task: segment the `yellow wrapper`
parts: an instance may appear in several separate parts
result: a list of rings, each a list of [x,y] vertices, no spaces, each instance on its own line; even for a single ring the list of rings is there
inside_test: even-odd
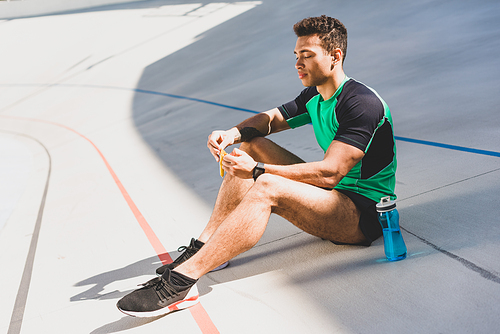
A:
[[[227,153],[222,149],[220,153],[220,158],[219,162],[220,172],[221,177],[224,177],[224,174],[225,172],[222,166],[222,161],[225,155],[227,155]]]

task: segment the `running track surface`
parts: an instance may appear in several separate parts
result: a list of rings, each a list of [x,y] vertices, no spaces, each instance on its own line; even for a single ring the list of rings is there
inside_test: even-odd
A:
[[[0,231],[0,265],[12,274],[2,276],[2,313],[0,325],[7,333],[66,332],[78,322],[81,333],[160,332],[167,328],[189,333],[360,332],[414,332],[416,328],[426,332],[490,332],[498,326],[499,271],[497,256],[500,237],[495,209],[499,199],[498,134],[495,94],[486,94],[499,85],[493,71],[497,45],[482,50],[480,61],[460,66],[460,72],[438,64],[441,60],[453,64],[455,45],[439,40],[439,35],[480,49],[482,37],[499,35],[493,3],[467,8],[458,4],[434,6],[433,14],[446,18],[436,23],[422,6],[403,2],[377,14],[368,2],[355,11],[350,4],[336,11],[351,30],[349,74],[373,85],[388,101],[397,121],[399,206],[410,257],[394,265],[384,262],[381,239],[369,248],[338,246],[307,236],[274,216],[263,238],[254,249],[232,260],[229,268],[200,280],[201,303],[190,309],[158,319],[135,319],[122,316],[114,306],[116,300],[145,280],[158,264],[170,262],[174,250],[199,232],[209,215],[218,184],[217,169],[203,146],[209,131],[230,126],[256,112],[291,99],[300,88],[286,59],[277,66],[271,60],[282,59],[281,49],[294,48],[288,27],[305,14],[304,7],[314,16],[321,4],[286,8],[264,2],[183,4],[172,5],[167,1],[145,2],[64,14],[0,22],[6,52],[2,54],[0,92],[0,144],[20,149],[0,166],[13,175],[28,175],[25,182],[7,182],[18,194]],[[307,127],[291,134],[279,134],[275,139],[310,160],[319,156]],[[468,95],[477,97],[475,105],[458,95],[458,76],[474,72]],[[376,52],[381,44],[390,52],[388,64]],[[394,73],[392,82],[380,80],[378,69]],[[418,54],[432,46],[442,57]],[[459,32],[465,21],[470,23],[469,36]],[[269,11],[277,14],[272,21],[262,20]],[[376,32],[367,26],[387,22]],[[406,15],[405,25],[390,26]],[[274,90],[278,81],[281,89],[274,94],[262,94]],[[416,47],[401,47],[409,39]],[[417,89],[425,99],[413,99]],[[71,26],[73,30],[62,32],[60,26]],[[274,30],[273,44],[266,37]],[[414,59],[409,67],[400,61]],[[373,60],[378,66],[362,67]],[[360,49],[375,51],[365,55]]]

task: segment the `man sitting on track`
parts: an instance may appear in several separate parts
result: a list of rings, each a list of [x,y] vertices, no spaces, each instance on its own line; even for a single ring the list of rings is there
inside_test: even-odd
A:
[[[208,148],[217,161],[225,148],[238,142],[242,145],[223,158],[222,165],[227,174],[222,183],[211,218],[198,239],[192,239],[190,244],[174,262],[156,269],[159,276],[121,299],[117,305],[120,310],[129,315],[142,317],[162,315],[174,310],[186,308],[198,302],[197,280],[207,272],[225,267],[230,259],[252,248],[263,235],[271,213],[280,215],[307,233],[341,244],[368,245],[383,234],[376,215],[375,205],[382,197],[389,196],[394,199],[396,155],[391,114],[386,104],[375,91],[361,83],[349,78],[344,74],[343,67],[347,46],[347,31],[339,20],[324,16],[303,19],[293,26],[298,39],[294,51],[297,60],[295,67],[305,88],[295,100],[273,109],[256,115],[227,131],[215,131],[208,137]],[[312,123],[317,140],[325,153],[323,160],[308,163],[266,138],[270,134],[304,125]]]

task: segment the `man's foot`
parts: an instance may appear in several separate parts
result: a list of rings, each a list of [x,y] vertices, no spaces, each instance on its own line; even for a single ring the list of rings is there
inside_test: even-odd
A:
[[[196,239],[192,238],[189,246],[181,246],[178,250],[179,252],[183,251],[184,252],[171,263],[162,266],[156,269],[156,273],[159,277],[164,273],[166,269],[172,270],[182,263],[187,260],[195,254],[203,247],[204,243]],[[225,262],[225,263],[214,269],[211,272],[219,270],[224,268],[228,266],[229,262]]]
[[[167,269],[162,276],[153,279],[145,283],[142,288],[135,290],[118,301],[117,306],[120,311],[128,315],[136,317],[151,317],[163,315],[173,311],[187,308],[196,304],[199,296],[195,280],[176,272],[173,272]]]

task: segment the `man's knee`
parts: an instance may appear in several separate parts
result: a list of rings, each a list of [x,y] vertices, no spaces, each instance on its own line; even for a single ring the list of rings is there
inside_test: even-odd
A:
[[[252,190],[250,195],[260,199],[269,202],[272,206],[276,203],[279,196],[280,183],[283,182],[284,178],[275,175],[269,174],[264,173],[258,177],[251,189]]]
[[[261,187],[264,189],[268,189],[272,188],[273,184],[279,183],[280,179],[284,179],[281,177],[276,175],[263,173],[259,176],[255,182],[255,186]]]

